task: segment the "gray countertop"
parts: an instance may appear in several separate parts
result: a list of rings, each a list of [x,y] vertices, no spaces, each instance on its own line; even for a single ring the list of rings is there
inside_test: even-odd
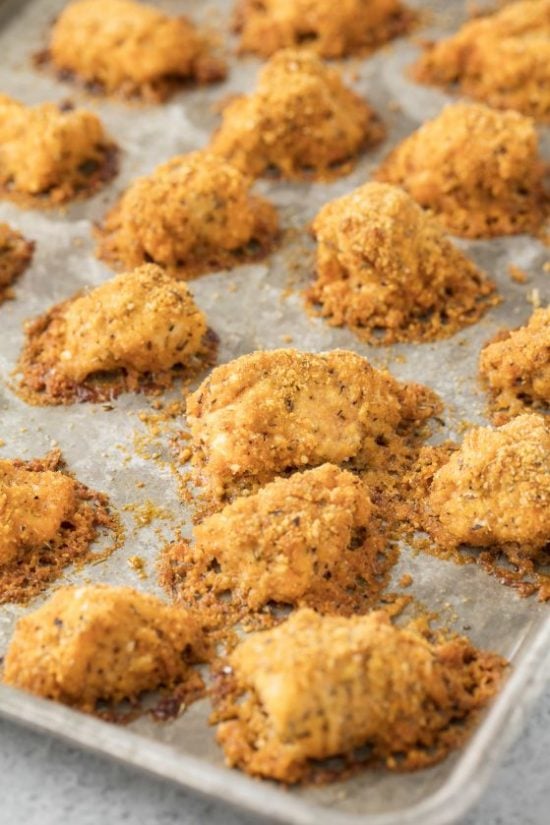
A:
[[[167,825],[174,822],[183,825],[255,825],[259,821],[182,791],[174,787],[68,746],[51,737],[39,735],[0,720],[0,824],[5,825],[96,825],[100,823],[107,825]],[[517,741],[508,751],[484,796],[460,825],[545,825],[549,821],[550,799],[550,684],[529,717],[526,727]]]

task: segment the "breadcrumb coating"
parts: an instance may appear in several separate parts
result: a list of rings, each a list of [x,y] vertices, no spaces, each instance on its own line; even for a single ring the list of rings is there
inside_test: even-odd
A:
[[[382,572],[376,553],[383,548],[374,542],[369,542],[374,509],[366,485],[351,473],[329,464],[271,482],[252,495],[240,497],[193,528],[194,543],[190,546],[185,540],[171,546],[161,566],[164,570],[161,580],[183,604],[207,606],[211,596],[218,607],[220,594],[231,592],[232,607],[256,611],[271,603],[296,605],[330,603],[332,608],[346,608],[349,596],[361,575],[363,588],[370,590],[370,596],[379,592]]]
[[[34,242],[26,240],[22,234],[5,223],[0,223],[0,305],[6,300],[12,297],[11,285],[26,269],[32,258],[34,250]]]
[[[88,196],[100,188],[115,175],[117,150],[115,145],[106,134],[99,118],[92,112],[82,109],[75,110],[52,103],[45,103],[29,107],[5,95],[0,95],[0,196],[34,207],[46,207],[64,203],[77,197]]]
[[[315,55],[294,50],[286,50],[276,54],[261,71],[256,91],[250,95],[234,98],[225,108],[221,125],[211,141],[210,150],[227,159],[244,172],[253,176],[274,172],[285,178],[315,177],[320,178],[349,172],[349,165],[360,152],[379,143],[386,133],[378,116],[366,102],[343,84],[339,71],[328,67]]]
[[[496,300],[494,284],[458,249],[446,238],[438,222],[424,212],[406,192],[389,184],[367,183],[350,194],[330,202],[323,207],[313,222],[312,230],[317,240],[316,281],[306,292],[306,299],[334,326],[348,326],[360,337],[373,344],[386,344],[398,341],[428,341],[450,336],[460,329],[477,321]]]
[[[507,5],[493,14],[465,23],[457,33],[450,37],[428,45],[425,51],[413,68],[413,76],[420,82],[444,86],[457,85],[461,92],[499,109],[514,109],[541,121],[550,121],[550,0],[525,0]]]
[[[416,14],[399,0],[343,0],[336,4],[331,0],[238,0],[235,15],[235,30],[241,34],[240,52],[252,52],[266,57],[283,48],[303,46],[327,58],[339,58],[354,54],[364,54],[409,31],[415,23]]]
[[[531,119],[512,111],[498,112],[480,104],[457,103],[445,107],[439,116],[426,123],[394,149],[376,172],[376,179],[402,186],[420,205],[433,211],[451,233],[465,237],[478,238],[538,232],[549,211],[549,199],[542,182],[544,178],[543,165],[538,153],[538,140],[534,123]]]
[[[175,281],[158,266],[149,264],[118,276],[83,295],[74,297],[54,307],[26,325],[27,341],[19,361],[20,391],[28,402],[42,404],[57,404],[80,400],[94,400],[115,395],[125,389],[138,389],[148,383],[170,381],[174,368],[196,368],[211,346],[205,317],[196,305],[185,283]]]
[[[503,332],[485,346],[480,355],[479,368],[480,375],[490,394],[490,407],[495,423],[504,423],[512,417],[531,408],[550,406],[550,307],[536,309],[526,325],[513,330]]]
[[[128,0],[76,0],[64,9],[52,29],[47,56],[63,76],[73,76],[105,94],[117,94],[127,97],[139,97],[152,102],[162,101],[185,82],[210,83],[223,79],[227,71],[224,63],[212,55],[208,40],[186,17],[171,17],[152,6]]]
[[[482,427],[469,430],[460,448],[434,475],[428,503],[442,530],[435,532],[437,540],[452,545],[466,544],[476,547],[497,547],[509,544],[517,545],[525,555],[536,555],[550,540],[550,423],[542,416],[526,413],[497,429]]]
[[[384,764],[390,769],[411,770],[438,762],[467,737],[478,710],[488,703],[498,689],[506,663],[500,656],[476,649],[465,637],[432,643],[413,628],[396,628],[383,610],[353,618],[321,616],[304,607],[276,628],[255,634],[240,644],[229,657],[227,681],[233,691],[223,710],[217,738],[224,749],[227,765],[239,767],[248,773],[292,784],[315,775],[315,761],[341,755],[353,761],[354,751],[366,745],[370,750],[369,761]]]
[[[63,521],[68,520],[73,516],[77,505],[75,480],[61,472],[48,470],[32,471],[16,464],[13,460],[0,459],[0,565],[3,566],[13,561],[27,549],[37,547],[53,540],[58,532]]]
[[[95,711],[98,701],[117,702],[136,699],[143,692],[185,681],[191,672],[189,665],[202,645],[200,629],[196,619],[188,611],[165,604],[155,597],[129,588],[97,584],[86,586],[61,588],[39,609],[19,619],[5,658],[4,683],[89,712]]]
[[[275,240],[278,230],[277,212],[270,203],[250,193],[251,180],[230,163],[208,152],[199,151],[183,156],[177,156],[159,167],[150,175],[134,182],[107,215],[99,232],[98,256],[113,266],[131,268],[147,262],[153,262],[163,266],[171,274],[185,279],[204,272],[235,266],[264,256]]]
[[[110,513],[108,499],[104,494],[93,491],[68,474],[59,450],[53,450],[43,458],[27,461],[16,459],[0,459],[0,603],[25,603],[43,591],[68,565],[106,558],[120,544],[122,533],[118,519]],[[93,553],[91,549],[101,530],[114,531],[114,540],[103,549]]]
[[[407,427],[427,419],[434,413],[434,394],[421,385],[400,383],[388,373],[374,369],[366,359],[352,352],[337,349],[323,355],[282,349],[248,354],[217,368],[187,400],[187,418],[192,438],[193,458],[196,480],[205,484],[210,498],[220,499],[241,488],[270,481],[277,475],[330,462],[358,467],[372,467],[385,451],[381,448],[401,442],[398,433]]]

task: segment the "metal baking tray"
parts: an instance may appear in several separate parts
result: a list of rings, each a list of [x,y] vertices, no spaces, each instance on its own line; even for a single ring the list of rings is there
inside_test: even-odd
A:
[[[123,151],[120,174],[104,192],[63,212],[31,212],[0,202],[0,220],[7,220],[37,242],[34,263],[16,285],[16,300],[0,307],[0,415],[1,457],[35,457],[58,443],[71,470],[85,483],[107,492],[126,525],[126,544],[103,563],[66,573],[63,582],[107,581],[157,592],[154,565],[160,546],[180,527],[189,534],[191,514],[178,497],[176,483],[168,468],[135,450],[135,434],[145,430],[137,415],[150,406],[145,396],[123,395],[110,406],[85,404],[62,408],[30,408],[9,391],[8,381],[22,343],[22,322],[85,286],[99,284],[112,274],[94,258],[90,229],[129,181],[172,156],[203,146],[218,120],[215,103],[235,92],[253,89],[259,61],[229,55],[230,75],[225,84],[183,92],[161,107],[144,107],[91,98],[32,66],[31,55],[43,48],[48,25],[64,3],[60,0],[5,0],[0,3],[0,90],[30,103],[69,99],[98,111]],[[0,685],[0,715],[49,732],[202,793],[280,822],[388,825],[441,825],[459,817],[479,796],[506,745],[518,731],[529,706],[550,674],[550,620],[547,605],[521,598],[474,565],[459,566],[405,549],[395,570],[394,587],[405,571],[415,578],[410,591],[447,624],[468,634],[476,644],[499,651],[513,662],[510,678],[467,745],[440,765],[411,775],[369,770],[343,783],[285,790],[225,768],[208,721],[209,701],[197,702],[177,720],[161,724],[144,717],[126,727],[116,726]],[[389,128],[385,144],[363,157],[349,176],[327,183],[257,182],[257,191],[273,199],[289,232],[281,248],[264,262],[202,277],[192,283],[192,290],[220,338],[220,363],[255,349],[291,345],[316,352],[342,346],[368,356],[376,366],[388,366],[398,378],[419,380],[435,388],[446,402],[445,425],[439,436],[460,438],[461,421],[483,422],[484,398],[475,380],[478,349],[501,327],[523,324],[532,310],[533,289],[547,302],[549,276],[542,271],[549,251],[528,236],[475,242],[457,241],[497,282],[504,301],[475,326],[437,344],[375,348],[362,344],[348,330],[336,330],[305,314],[299,292],[312,276],[313,244],[303,230],[322,204],[364,182],[383,155],[426,118],[434,116],[449,98],[445,93],[410,83],[402,72],[418,50],[411,41],[398,41],[370,58],[344,64],[355,87],[375,104]],[[173,13],[186,13],[215,27],[227,28],[232,0],[168,0],[158,4]],[[436,3],[421,34],[427,36],[455,28],[466,14],[463,2]],[[0,606],[0,654],[5,650],[16,618],[45,601],[48,592],[28,607]],[[166,519],[141,527],[136,524],[135,507],[151,501],[168,511]],[[135,553],[146,560],[147,579],[141,580],[127,561]],[[511,262],[528,273],[528,284],[512,282],[506,269]],[[549,133],[541,131],[542,145],[549,158]],[[410,2],[425,11],[429,3]]]

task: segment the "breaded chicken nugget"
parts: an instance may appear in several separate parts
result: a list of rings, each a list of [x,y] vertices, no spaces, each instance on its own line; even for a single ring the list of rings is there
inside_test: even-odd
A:
[[[24,271],[32,259],[34,248],[34,243],[25,239],[22,234],[5,223],[0,223],[0,305],[7,299],[11,297],[11,292],[10,288],[13,283]]]
[[[480,238],[523,233],[537,233],[549,212],[549,197],[543,186],[543,165],[538,152],[538,140],[534,121],[514,111],[499,112],[481,104],[458,103],[448,106],[434,119],[426,123],[393,150],[375,173],[378,180],[402,186],[420,205],[433,211],[450,232],[463,237]]]
[[[129,588],[95,584],[87,586],[61,588],[39,609],[19,619],[5,658],[4,683],[91,712],[100,700],[116,703],[126,699],[136,699],[142,692],[184,682],[190,674],[189,662],[195,660],[202,646],[201,631],[196,619],[187,611],[165,604],[155,597]]]
[[[99,118],[92,112],[82,109],[64,108],[50,102],[29,107],[4,95],[0,95],[0,196],[18,201],[25,205],[45,207],[63,203],[75,198],[90,195],[113,177],[117,170],[116,160],[117,148],[106,134]]]
[[[479,368],[480,375],[487,387],[491,396],[490,407],[496,423],[504,423],[510,418],[531,408],[550,406],[550,307],[536,309],[527,324],[517,329],[503,332],[485,346],[480,355]]]
[[[226,710],[217,737],[224,750],[227,763],[249,773],[293,784],[306,776],[312,761],[351,753],[360,746],[370,745],[373,758],[390,768],[413,769],[438,761],[466,738],[475,714],[497,692],[505,663],[499,656],[476,649],[465,637],[432,644],[413,629],[393,627],[386,612],[379,611],[366,616],[347,618],[318,615],[305,607],[292,615],[287,621],[272,630],[256,633],[240,644],[229,657],[227,682],[233,687],[235,703]]]
[[[386,132],[373,109],[353,91],[344,85],[337,70],[327,67],[315,55],[294,50],[285,50],[275,55],[261,71],[256,91],[250,95],[235,98],[225,108],[221,125],[211,141],[210,150],[224,157],[244,172],[253,176],[275,171],[285,178],[333,176],[339,167],[351,161],[363,150],[380,142]],[[343,166],[340,173],[348,170]]]
[[[434,394],[419,385],[398,383],[389,373],[375,370],[366,359],[352,352],[336,350],[322,355],[282,349],[249,354],[216,368],[187,402],[187,415],[192,437],[193,458],[197,479],[204,479],[210,496],[220,499],[230,492],[254,483],[264,483],[289,470],[304,469],[327,462],[363,467],[375,463],[389,444],[399,441],[398,432],[412,422],[426,420],[434,411]]]
[[[212,56],[208,40],[185,17],[170,17],[155,7],[130,0],[75,0],[64,9],[53,27],[47,56],[61,74],[74,76],[107,94],[117,93],[128,97],[137,96],[153,102],[163,101],[173,91],[187,81],[208,83],[223,79],[226,71],[224,63]]]

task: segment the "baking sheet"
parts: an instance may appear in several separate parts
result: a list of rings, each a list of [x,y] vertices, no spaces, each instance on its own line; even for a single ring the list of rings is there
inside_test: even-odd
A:
[[[61,583],[112,582],[159,593],[153,568],[160,547],[179,527],[190,534],[190,514],[178,497],[176,483],[168,468],[135,452],[135,434],[146,430],[137,416],[150,405],[144,396],[121,396],[108,411],[103,405],[77,405],[65,408],[28,408],[6,385],[22,344],[22,322],[85,286],[98,285],[113,274],[94,258],[90,229],[129,182],[172,156],[203,146],[219,120],[214,104],[229,94],[253,89],[260,62],[252,58],[237,60],[230,54],[230,75],[226,83],[180,94],[161,107],[129,106],[92,98],[33,69],[28,57],[43,47],[48,23],[65,3],[56,0],[0,2],[0,90],[29,103],[68,99],[96,110],[123,150],[121,172],[116,180],[96,197],[61,212],[37,213],[0,202],[0,215],[37,243],[33,264],[15,286],[17,299],[0,307],[0,432],[2,457],[36,457],[58,443],[70,468],[82,482],[107,492],[126,526],[126,544],[102,564],[67,572]],[[411,592],[450,625],[468,634],[476,644],[497,650],[513,661],[515,673],[467,747],[438,766],[409,776],[367,771],[348,781],[321,788],[298,788],[289,792],[224,769],[222,754],[207,723],[208,701],[198,702],[178,720],[161,725],[144,718],[122,729],[0,685],[0,713],[53,732],[196,789],[286,822],[440,823],[452,820],[474,801],[502,749],[549,672],[550,629],[547,606],[517,596],[474,565],[460,566],[404,550],[392,577],[396,583],[405,571],[414,576]],[[349,176],[329,183],[257,182],[256,189],[277,204],[284,228],[297,230],[267,262],[202,277],[190,286],[221,340],[219,363],[256,349],[287,346],[286,336],[292,336],[292,345],[317,352],[343,346],[366,356],[377,366],[388,366],[398,378],[419,380],[435,389],[445,401],[445,426],[437,437],[459,437],[462,420],[484,423],[485,398],[475,383],[479,347],[501,327],[520,325],[531,315],[533,289],[547,303],[549,276],[542,271],[549,251],[534,239],[522,237],[483,241],[457,241],[497,282],[504,302],[476,325],[441,343],[373,348],[358,341],[348,330],[335,330],[305,314],[299,291],[311,279],[314,247],[302,230],[324,203],[362,184],[389,149],[450,100],[447,94],[407,82],[402,72],[418,50],[405,40],[389,46],[370,59],[348,61],[350,81],[380,111],[390,131],[386,142],[363,158]],[[232,3],[168,0],[156,4],[173,13],[186,13],[215,27],[225,27]],[[455,28],[465,15],[463,2],[436,3],[423,36]],[[26,610],[9,604],[0,608],[0,653],[6,648],[15,620]],[[167,519],[139,528],[135,508],[149,501],[167,510]],[[141,580],[127,561],[134,554],[146,559],[147,579]],[[528,284],[512,282],[506,268],[512,263],[529,273]],[[550,130],[540,130],[543,150],[550,159]],[[49,596],[48,592],[31,604],[33,610]],[[431,4],[410,3],[425,10]]]

